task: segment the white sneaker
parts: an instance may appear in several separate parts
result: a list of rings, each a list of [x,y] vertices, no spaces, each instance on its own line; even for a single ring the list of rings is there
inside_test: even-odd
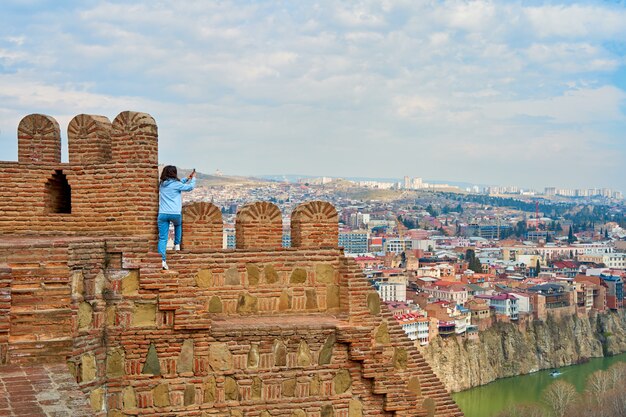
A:
[[[166,261],[163,260],[162,263],[162,268],[163,270],[167,270],[169,269],[167,264]]]
[[[175,246],[174,244],[174,250],[176,251],[180,251],[180,244],[176,244]]]

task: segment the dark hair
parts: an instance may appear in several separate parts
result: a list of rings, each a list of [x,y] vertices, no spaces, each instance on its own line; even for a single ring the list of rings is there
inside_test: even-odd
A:
[[[171,179],[178,181],[180,181],[177,175],[177,169],[176,167],[171,165],[166,165],[161,172],[160,181],[161,186],[166,180]]]

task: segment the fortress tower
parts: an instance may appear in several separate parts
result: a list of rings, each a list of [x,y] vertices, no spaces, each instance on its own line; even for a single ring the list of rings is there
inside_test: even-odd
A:
[[[317,200],[299,205],[291,214],[292,248],[281,248],[282,215],[278,207],[268,202],[251,202],[240,209],[236,219],[236,249],[222,250],[222,219],[220,209],[209,203],[196,203],[184,206],[182,251],[168,255],[169,271],[162,271],[156,247],[156,219],[158,208],[157,127],[153,118],[145,113],[123,112],[111,122],[104,116],[78,115],[68,125],[69,164],[60,162],[60,126],[51,116],[27,115],[18,126],[18,162],[1,162],[0,227],[0,376],[6,366],[64,364],[96,416],[294,417],[453,416],[463,415],[425,361],[389,313],[352,259],[346,258],[338,244],[338,214],[332,205]]]

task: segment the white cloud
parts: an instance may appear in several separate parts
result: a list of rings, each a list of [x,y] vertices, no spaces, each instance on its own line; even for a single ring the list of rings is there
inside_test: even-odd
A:
[[[579,5],[532,5],[501,1],[363,1],[352,3],[324,0],[317,3],[264,3],[187,1],[126,3],[112,0],[58,11],[38,6],[28,16],[1,9],[13,24],[0,29],[0,130],[13,130],[16,117],[38,110],[65,117],[84,112],[114,115],[129,108],[152,113],[161,127],[161,156],[211,171],[217,159],[226,172],[253,173],[267,172],[267,164],[257,157],[260,151],[276,170],[330,175],[341,169],[362,176],[370,171],[368,158],[389,142],[407,150],[395,160],[376,160],[377,168],[391,176],[411,175],[436,176],[442,165],[436,158],[455,163],[445,172],[461,180],[470,172],[478,178],[493,176],[493,158],[533,163],[524,156],[543,149],[581,159],[590,153],[626,163],[626,145],[619,142],[626,125],[623,112],[626,97],[611,77],[626,64],[623,56],[605,46],[609,43],[622,44],[626,34],[626,13],[622,8],[595,1]],[[528,182],[539,185],[547,173],[536,170],[529,173]],[[304,152],[308,158],[293,164],[290,152]],[[585,172],[601,183],[607,172]],[[581,176],[575,172],[556,171],[563,178]],[[360,158],[345,160],[346,153],[356,153]],[[434,156],[415,163],[423,152]],[[179,137],[185,137],[186,147],[177,146]]]

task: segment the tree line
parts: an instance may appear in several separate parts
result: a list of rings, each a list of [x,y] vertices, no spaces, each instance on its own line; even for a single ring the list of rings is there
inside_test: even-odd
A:
[[[626,363],[620,362],[605,370],[596,371],[588,378],[584,392],[579,393],[571,383],[558,379],[544,390],[541,404],[535,404],[519,405],[500,413],[497,417],[626,417],[626,367]]]

